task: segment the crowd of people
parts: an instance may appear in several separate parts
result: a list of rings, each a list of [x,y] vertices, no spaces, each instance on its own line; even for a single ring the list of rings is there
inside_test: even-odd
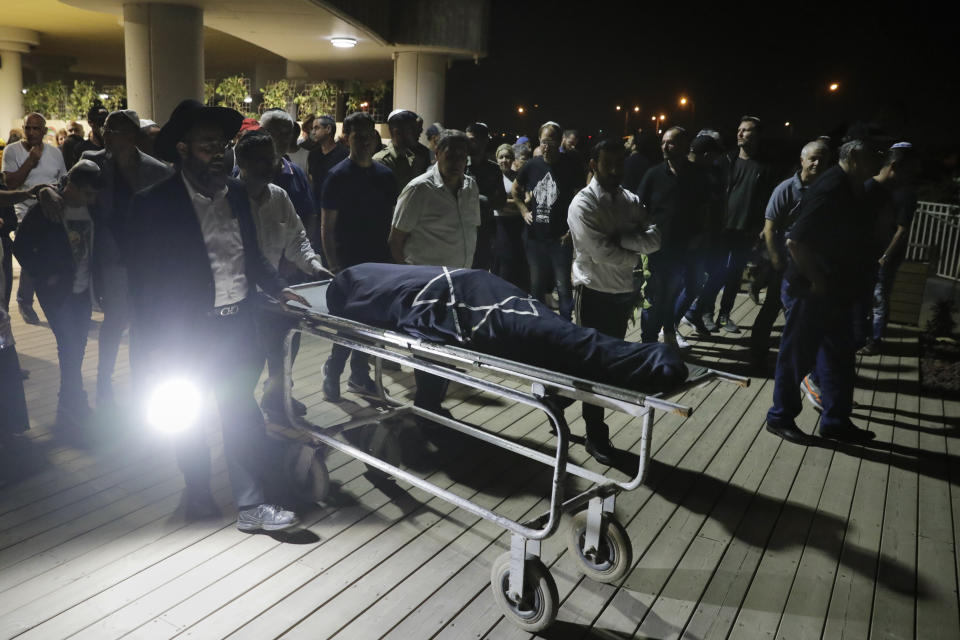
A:
[[[603,139],[585,151],[579,133],[548,120],[535,137],[492,149],[488,125],[477,121],[458,131],[435,123],[425,129],[418,114],[402,108],[389,114],[385,144],[367,112],[351,113],[338,125],[331,115],[312,115],[299,124],[286,110],[269,109],[257,119],[185,99],[161,127],[129,110],[90,109],[88,139],[68,128],[53,146],[42,114],[26,114],[20,140],[9,141],[2,156],[3,309],[0,313],[0,432],[6,440],[29,427],[20,368],[8,313],[12,290],[12,254],[22,267],[15,302],[26,324],[39,324],[35,295],[56,339],[60,370],[56,425],[64,433],[83,433],[102,416],[117,414],[112,381],[122,335],[129,328],[134,398],[147,398],[159,377],[182,371],[214,392],[221,417],[227,466],[243,531],[283,529],[297,523],[297,516],[268,499],[264,489],[264,415],[283,423],[283,342],[290,320],[254,304],[259,291],[277,299],[308,304],[289,285],[330,277],[353,265],[372,262],[487,270],[552,306],[562,318],[622,340],[639,310],[640,339],[682,350],[714,333],[741,334],[732,314],[748,262],[754,265],[749,294],[760,307],[748,339],[751,366],[759,374],[774,370],[774,398],[766,429],[794,443],[809,439],[793,422],[801,408],[801,390],[822,412],[820,435],[854,442],[874,437],[850,421],[856,355],[881,351],[893,277],[903,257],[913,209],[914,150],[867,127],[852,129],[843,141],[820,138],[805,143],[791,171],[764,155],[762,122],[751,115],[740,119],[730,150],[718,130],[669,127],[659,136],[659,158],[646,157],[634,140]],[[196,519],[218,512],[209,489],[210,459],[201,429],[177,437],[177,458],[186,481],[186,515]],[[335,345],[324,365],[323,398],[341,401],[340,379],[349,360],[348,393],[377,396],[366,355]],[[603,464],[614,456],[602,407],[583,406],[587,451]],[[81,372],[93,307],[101,310],[95,411],[90,407]],[[415,405],[442,414],[447,382],[417,370]],[[786,319],[779,342],[771,345],[771,330],[782,309]],[[265,366],[267,374],[259,406],[253,392]],[[295,399],[294,410],[301,415],[308,409]]]

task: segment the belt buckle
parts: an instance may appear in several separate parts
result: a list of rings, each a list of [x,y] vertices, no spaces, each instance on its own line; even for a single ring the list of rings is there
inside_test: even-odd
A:
[[[233,304],[231,305],[227,305],[215,310],[216,315],[221,317],[225,317],[237,314],[239,311],[239,304]]]

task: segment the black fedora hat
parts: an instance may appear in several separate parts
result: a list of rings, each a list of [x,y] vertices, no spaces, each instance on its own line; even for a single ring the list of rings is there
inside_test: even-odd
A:
[[[181,141],[192,126],[200,122],[217,124],[222,129],[225,139],[231,140],[239,130],[243,121],[243,115],[235,110],[223,107],[213,107],[205,106],[197,100],[187,99],[177,105],[166,124],[160,129],[155,142],[155,151],[160,158],[172,162],[177,160],[176,144]]]

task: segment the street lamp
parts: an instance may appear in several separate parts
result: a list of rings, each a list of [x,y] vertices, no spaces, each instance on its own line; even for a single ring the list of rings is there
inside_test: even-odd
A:
[[[664,121],[666,118],[667,117],[663,114],[662,113],[659,117],[660,122],[661,121]]]
[[[640,107],[639,106],[635,106],[633,109],[633,110],[635,113],[639,113],[640,109]]]
[[[688,101],[686,97],[681,97],[679,101],[679,104],[682,106],[686,106],[686,105]]]
[[[831,83],[828,88],[829,88],[829,91],[834,92],[836,92],[839,88],[839,83],[834,82],[836,83]]]

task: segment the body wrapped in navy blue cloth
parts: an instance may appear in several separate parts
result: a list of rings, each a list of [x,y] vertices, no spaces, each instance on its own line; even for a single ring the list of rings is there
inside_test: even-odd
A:
[[[427,266],[416,266],[366,263],[345,269],[336,276],[327,291],[327,305],[332,314],[363,323],[400,332],[431,342],[452,345],[586,379],[646,393],[654,393],[673,389],[686,379],[687,371],[676,348],[664,344],[627,342],[569,322],[517,287],[485,271]]]

